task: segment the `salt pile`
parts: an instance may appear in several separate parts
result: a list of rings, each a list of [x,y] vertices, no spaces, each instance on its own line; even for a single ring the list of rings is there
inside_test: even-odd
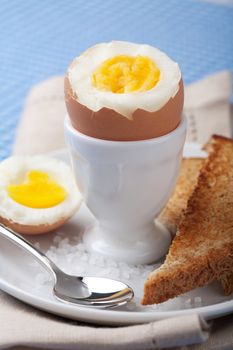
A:
[[[109,258],[106,258],[93,252],[87,252],[79,236],[69,239],[63,231],[58,231],[53,240],[53,243],[45,254],[65,272],[72,275],[80,275],[106,277],[122,281],[134,288],[137,305],[142,297],[144,283],[149,273],[161,264],[147,265],[137,265],[137,266],[115,261]],[[46,274],[39,273],[36,278],[37,287],[51,283],[48,279],[48,275]],[[39,242],[35,245],[40,249]],[[129,308],[133,309],[134,308],[131,304]]]

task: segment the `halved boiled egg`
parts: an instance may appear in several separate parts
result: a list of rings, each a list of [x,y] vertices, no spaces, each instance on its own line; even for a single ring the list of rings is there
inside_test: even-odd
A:
[[[86,51],[74,60],[69,67],[65,79],[65,97],[67,109],[73,126],[79,131],[90,136],[102,139],[124,141],[149,139],[166,134],[175,129],[179,124],[181,119],[183,106],[183,84],[180,70],[178,64],[173,61],[164,53],[152,46],[119,41],[97,44]]]
[[[71,169],[63,161],[47,156],[13,156],[0,163],[0,222],[11,228],[17,232],[25,234],[36,234],[48,232],[60,226],[72,216],[79,208],[81,201],[81,195],[75,183]]]

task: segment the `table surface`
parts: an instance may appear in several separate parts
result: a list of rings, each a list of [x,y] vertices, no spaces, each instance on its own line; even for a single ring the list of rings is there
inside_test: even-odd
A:
[[[26,0],[22,1],[14,0],[0,0],[0,42],[1,46],[0,57],[0,159],[9,156],[25,98],[31,86],[48,77],[64,73],[70,61],[88,47],[98,42],[117,40],[124,40],[151,44],[163,50],[180,64],[182,70],[185,83],[189,83],[211,73],[225,69],[233,69],[233,5],[231,0],[219,1],[222,5],[213,3],[190,0],[59,0]]]

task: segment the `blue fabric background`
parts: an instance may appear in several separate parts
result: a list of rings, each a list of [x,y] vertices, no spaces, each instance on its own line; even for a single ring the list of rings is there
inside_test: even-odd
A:
[[[0,0],[0,146],[0,160],[10,154],[15,132],[26,94],[32,85],[50,76],[64,73],[69,62],[77,55],[87,48],[95,43],[116,39],[147,43],[159,47],[179,63],[182,69],[185,83],[189,83],[206,75],[224,69],[233,69],[233,6],[222,6],[191,0],[66,0]]]

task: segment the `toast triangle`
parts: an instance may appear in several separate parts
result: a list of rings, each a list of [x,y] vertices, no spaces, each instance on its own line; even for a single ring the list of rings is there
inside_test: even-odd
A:
[[[181,223],[178,228],[178,232],[172,243],[165,261],[161,267],[151,273],[144,287],[144,296],[142,302],[144,305],[163,302],[195,288],[203,286],[210,283],[215,280],[220,281],[226,294],[233,293],[233,140],[220,136],[214,135],[211,140],[208,147],[210,154],[200,172],[197,185],[188,202],[186,211]]]

